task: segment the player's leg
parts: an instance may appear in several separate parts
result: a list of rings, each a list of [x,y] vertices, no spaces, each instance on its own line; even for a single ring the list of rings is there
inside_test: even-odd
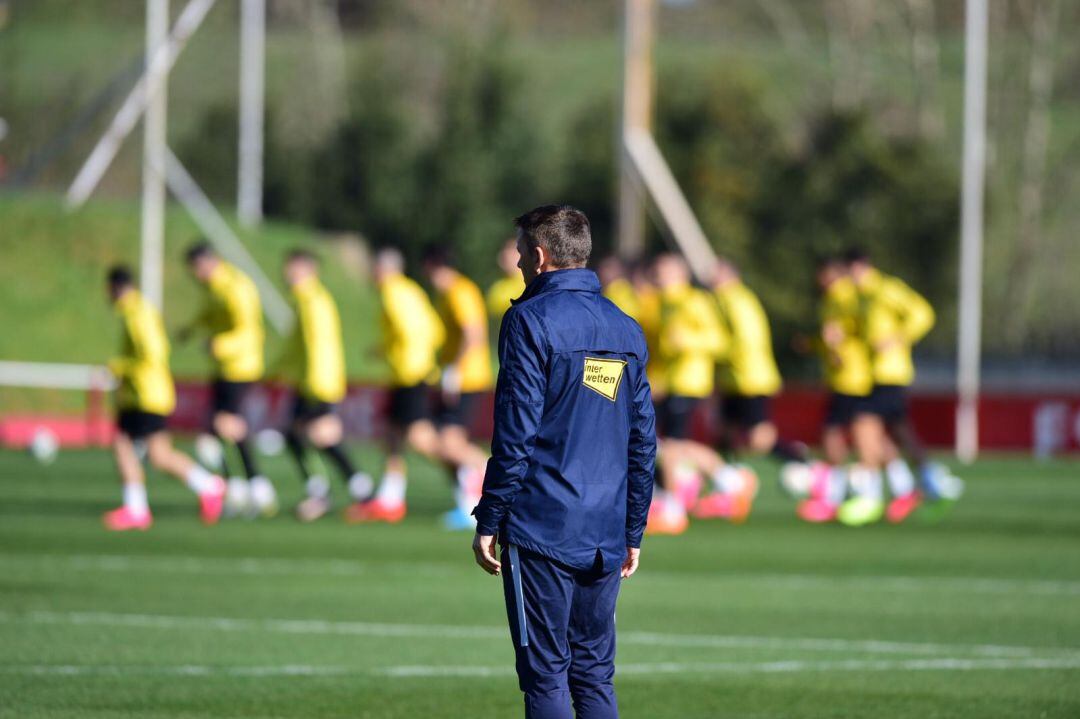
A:
[[[647,530],[651,534],[679,534],[685,531],[688,525],[686,502],[679,495],[679,490],[686,482],[685,474],[694,470],[684,451],[685,445],[683,438],[689,432],[689,419],[686,415],[685,397],[667,396],[656,403],[657,424],[659,436],[656,467],[656,486],[649,512]]]
[[[568,631],[571,661],[568,673],[569,686],[576,716],[596,719],[617,717],[618,713],[613,679],[615,671],[614,662],[616,645],[615,626],[615,609],[621,583],[619,570],[604,573],[601,566],[589,571],[576,573]]]
[[[344,447],[344,427],[340,417],[331,404],[322,403],[317,414],[305,426],[307,441],[324,455],[330,464],[334,466],[345,483],[352,502],[366,502],[372,498],[373,490],[373,482],[370,475],[358,470]]]
[[[307,437],[307,424],[315,414],[311,401],[298,394],[294,397],[289,425],[285,433],[286,446],[304,483],[305,497],[295,508],[295,514],[300,521],[306,522],[313,521],[325,515],[331,509],[330,486],[328,479],[316,469],[317,458],[311,452]]]
[[[881,520],[885,510],[884,495],[884,482],[881,471],[884,448],[885,433],[880,414],[860,411],[853,420],[851,430],[858,461],[849,472],[849,487],[853,496],[842,504],[836,516],[844,524],[859,526]]]
[[[807,521],[816,523],[832,521],[836,517],[837,509],[846,497],[848,482],[848,471],[846,466],[850,451],[848,438],[849,428],[856,414],[858,398],[833,392],[830,396],[827,403],[821,438],[824,461],[813,466],[810,476],[809,495],[797,507],[798,516]]]
[[[206,524],[215,524],[220,518],[222,512],[226,488],[224,479],[206,470],[187,455],[174,448],[169,433],[162,428],[148,434],[146,438],[147,456],[150,465],[156,469],[171,475],[188,486],[199,498],[201,519]]]
[[[438,426],[439,456],[453,473],[455,508],[443,515],[444,526],[451,530],[463,530],[475,528],[475,520],[470,513],[480,500],[488,453],[471,441],[468,428],[473,422],[482,398],[478,393],[462,393],[452,396],[443,395],[437,418]]]
[[[384,471],[377,490],[370,500],[349,507],[346,513],[346,520],[350,522],[384,521],[393,523],[403,520],[407,511],[406,497],[407,491],[407,466],[404,456],[405,447],[417,443],[432,456],[437,456],[438,438],[434,428],[427,419],[427,386],[423,384],[391,388],[389,400],[389,426]]]
[[[115,531],[140,530],[148,530],[153,523],[147,500],[144,472],[132,437],[120,428],[115,436],[112,447],[115,464],[122,483],[123,491],[123,506],[103,514],[103,521],[107,529]]]
[[[259,472],[257,461],[250,442],[250,429],[242,411],[243,400],[253,385],[249,382],[234,382],[217,379],[213,385],[213,414],[211,418],[212,431],[222,444],[222,476],[229,478],[226,505],[226,512],[232,514],[258,514],[269,516],[276,514],[278,507],[276,492],[271,482]],[[236,472],[229,473],[226,458],[231,448],[241,465]]]

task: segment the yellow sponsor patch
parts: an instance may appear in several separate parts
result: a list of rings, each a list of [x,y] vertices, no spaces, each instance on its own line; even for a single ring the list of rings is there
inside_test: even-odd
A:
[[[622,360],[585,357],[583,380],[585,386],[612,401],[616,400],[618,392],[627,362]]]

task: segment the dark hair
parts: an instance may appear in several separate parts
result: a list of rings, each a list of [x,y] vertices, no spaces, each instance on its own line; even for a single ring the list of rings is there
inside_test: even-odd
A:
[[[107,281],[110,287],[117,288],[131,286],[135,285],[132,270],[126,265],[118,264],[110,267],[107,272]]]
[[[285,259],[286,262],[298,261],[304,261],[319,265],[319,260],[315,254],[308,250],[300,248],[294,248],[287,253]]]
[[[444,245],[430,244],[423,249],[422,258],[422,264],[437,267],[455,267],[454,255],[450,249]]]
[[[185,252],[185,260],[188,265],[192,264],[198,260],[203,258],[217,256],[211,245],[205,240],[200,239],[189,246]]]
[[[842,258],[844,262],[848,264],[857,263],[870,263],[871,259],[869,253],[861,247],[853,246],[844,251]]]
[[[530,250],[542,246],[548,253],[552,267],[559,268],[584,267],[587,263],[591,253],[592,245],[590,224],[585,214],[579,210],[569,205],[545,205],[534,209],[514,219],[515,224]]]

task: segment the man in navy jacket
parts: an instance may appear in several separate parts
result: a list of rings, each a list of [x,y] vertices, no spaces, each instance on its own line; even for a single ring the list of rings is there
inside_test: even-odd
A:
[[[526,717],[572,717],[571,702],[578,718],[618,717],[614,689],[615,605],[621,579],[635,573],[652,492],[656,445],[654,413],[646,374],[647,350],[641,327],[601,295],[598,277],[585,267],[591,252],[591,233],[586,215],[571,206],[541,206],[517,218],[519,263],[528,287],[503,318],[499,342],[500,370],[496,389],[494,435],[481,501],[474,511],[478,526],[473,548],[478,564],[491,574],[502,576],[520,686],[525,695]],[[501,560],[496,558],[495,537],[502,545]]]

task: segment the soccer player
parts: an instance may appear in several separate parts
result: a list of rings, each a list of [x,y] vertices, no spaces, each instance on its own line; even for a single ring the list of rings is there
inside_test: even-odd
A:
[[[821,295],[819,308],[820,330],[817,344],[821,354],[825,381],[830,390],[822,433],[822,444],[828,471],[817,473],[808,499],[800,503],[797,512],[802,519],[812,522],[828,522],[837,518],[838,509],[846,497],[849,477],[846,467],[849,454],[848,433],[852,437],[860,460],[850,471],[852,485],[872,494],[881,485],[880,458],[883,429],[880,419],[870,411],[869,397],[873,384],[869,348],[860,333],[858,292],[841,257],[829,256],[820,261],[817,271],[817,280]]]
[[[885,513],[889,522],[901,522],[918,507],[922,499],[915,478],[907,464],[891,446],[899,446],[915,463],[919,470],[922,489],[928,500],[942,499],[943,470],[930,461],[908,418],[907,389],[914,380],[915,371],[912,359],[912,346],[922,339],[935,324],[935,312],[926,299],[898,278],[884,274],[874,267],[867,253],[858,248],[845,253],[849,272],[859,292],[861,325],[864,338],[870,347],[874,385],[870,400],[872,411],[881,417],[891,443],[887,444],[886,474],[892,499]]]
[[[719,260],[713,268],[712,287],[720,320],[730,340],[730,346],[720,365],[720,381],[723,397],[721,408],[725,446],[733,447],[739,433],[743,434],[748,449],[755,454],[771,454],[783,463],[805,463],[807,459],[806,447],[781,439],[770,415],[770,400],[781,388],[781,379],[773,353],[771,331],[767,316],[756,294],[744,284],[736,267],[727,260]],[[730,464],[724,472],[733,473],[738,470]]]
[[[445,330],[446,338],[439,353],[441,384],[436,419],[439,437],[439,453],[443,461],[454,470],[456,477],[456,508],[443,517],[447,529],[471,529],[476,526],[471,511],[479,501],[488,454],[470,440],[469,428],[474,424],[486,393],[493,389],[494,381],[488,337],[488,321],[483,296],[478,286],[455,267],[447,250],[439,245],[426,248],[423,259],[423,271],[436,293],[435,307]]]
[[[296,517],[303,522],[318,520],[332,509],[329,481],[313,469],[307,448],[314,447],[332,463],[346,482],[349,494],[354,503],[365,501],[371,496],[372,482],[370,476],[357,470],[343,447],[343,425],[335,407],[346,395],[346,372],[340,319],[335,301],[320,280],[318,259],[310,252],[298,249],[290,252],[284,261],[283,274],[291,292],[296,322],[280,364],[281,371],[292,384],[295,392],[290,425],[286,433],[286,444],[305,482],[306,497],[296,508]]]
[[[184,454],[173,448],[165,421],[175,406],[175,391],[168,363],[169,345],[159,311],[135,288],[131,272],[127,267],[119,265],[110,269],[107,276],[108,297],[121,321],[122,335],[121,351],[107,365],[119,382],[116,398],[118,410],[118,430],[113,443],[114,458],[123,484],[123,505],[105,514],[103,520],[106,528],[113,531],[146,530],[152,526],[152,518],[147,499],[144,473],[139,456],[143,448],[150,465],[179,479],[198,495],[203,523],[215,524],[221,515],[225,490],[225,480],[210,473]]]
[[[597,274],[601,284],[603,295],[612,302],[627,315],[637,320],[641,312],[635,289],[627,276],[626,266],[619,257],[612,255],[601,260],[597,266]]]
[[[503,273],[503,277],[493,283],[488,289],[485,296],[488,313],[492,321],[497,324],[501,322],[502,317],[511,306],[511,301],[521,296],[525,288],[525,284],[518,268],[518,254],[516,238],[510,238],[504,244],[497,256],[497,263]]]
[[[426,293],[417,283],[404,274],[404,258],[396,248],[384,248],[377,253],[374,264],[374,273],[381,300],[383,352],[391,372],[388,448],[385,469],[377,494],[372,500],[350,508],[347,519],[354,522],[382,521],[394,523],[405,518],[407,478],[403,450],[407,445],[434,462],[440,461],[438,433],[430,417],[429,398],[431,386],[439,377],[437,354],[446,337],[444,326]]]
[[[660,462],[663,491],[657,493],[649,519],[649,532],[675,534],[683,532],[688,524],[686,509],[697,505],[700,488],[698,472],[705,473],[722,487],[722,494],[709,500],[707,516],[743,521],[748,514],[756,488],[756,480],[750,472],[739,472],[728,485],[723,484],[725,462],[715,450],[690,438],[692,414],[714,393],[716,359],[727,351],[729,340],[718,321],[712,300],[706,292],[691,285],[688,265],[679,255],[667,254],[656,258],[655,271],[661,299],[658,347],[666,374],[664,385],[667,393],[657,408],[661,437]]]
[[[261,303],[255,283],[236,267],[222,260],[205,241],[190,246],[185,255],[187,267],[194,280],[204,288],[203,306],[200,312],[180,334],[182,341],[198,331],[209,333],[207,348],[213,365],[211,430],[222,444],[221,475],[229,479],[225,507],[226,515],[246,514],[268,516],[276,515],[278,504],[275,489],[271,482],[259,472],[249,439],[248,424],[242,413],[242,403],[254,384],[261,379],[264,371],[264,332]],[[229,446],[234,448],[242,466],[245,478],[238,472],[230,472],[227,458]]]

